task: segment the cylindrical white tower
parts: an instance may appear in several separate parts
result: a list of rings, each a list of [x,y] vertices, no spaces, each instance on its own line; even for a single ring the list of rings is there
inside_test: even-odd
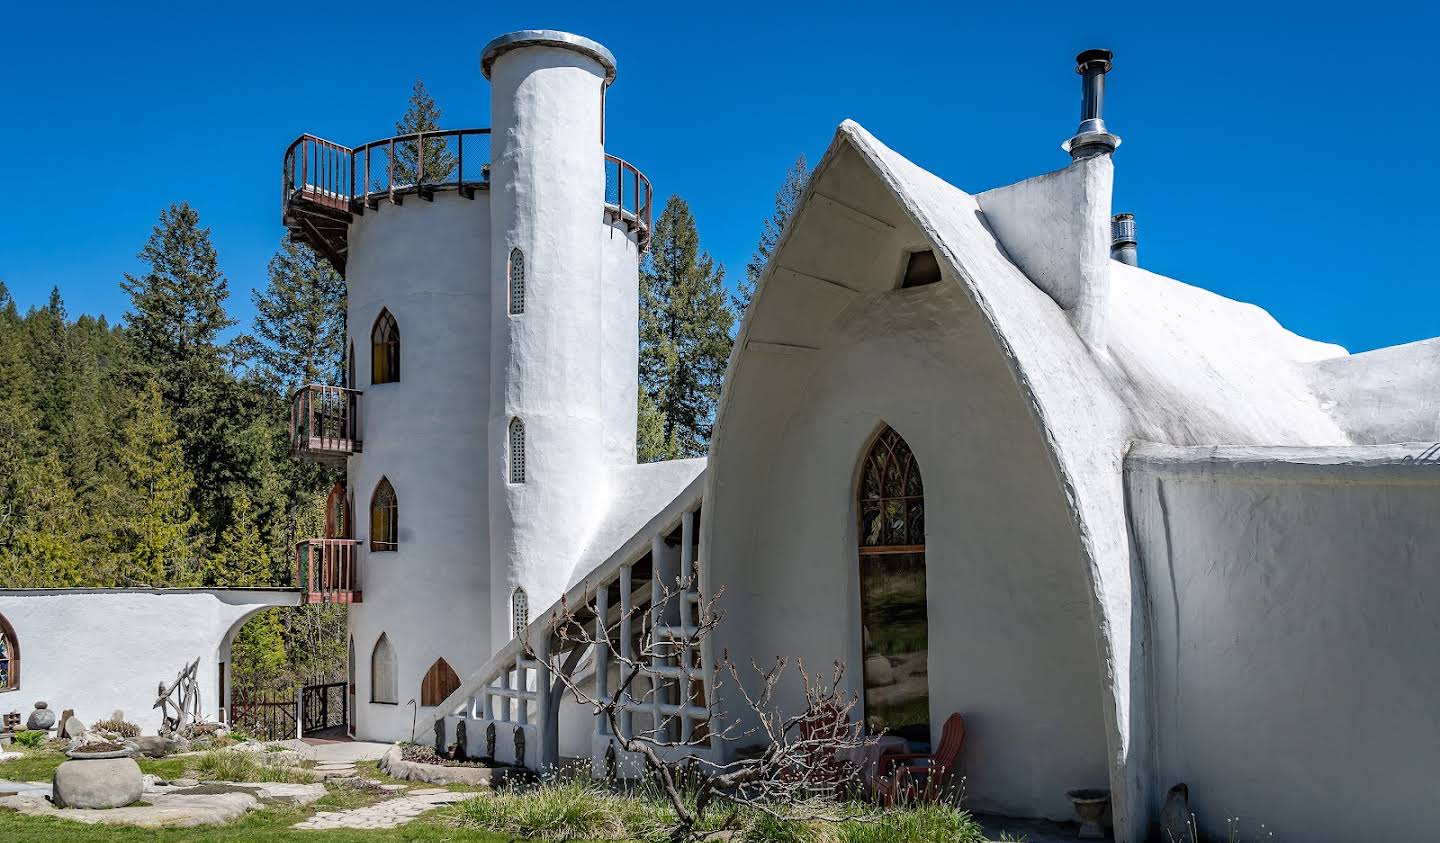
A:
[[[491,304],[488,194],[481,190],[470,200],[453,190],[441,190],[428,202],[415,196],[356,217],[349,230],[348,327],[353,354],[363,452],[349,458],[348,477],[364,600],[349,607],[349,625],[356,657],[355,730],[360,738],[391,740],[410,735],[412,716],[408,701],[423,705],[422,684],[427,671],[441,659],[462,677],[481,667],[492,651],[489,625],[481,619],[490,606],[487,482],[481,469],[488,457],[489,334]],[[374,365],[372,333],[380,319],[397,337],[398,366]],[[394,534],[381,536],[384,514],[371,516],[371,502],[383,479],[394,493]],[[382,634],[384,654],[375,653]]]
[[[538,611],[560,597],[577,557],[609,503],[602,376],[602,246],[605,178],[602,132],[604,90],[615,77],[615,60],[603,46],[576,35],[546,30],[527,30],[499,36],[482,51],[482,69],[492,82],[491,253],[492,288],[490,422],[491,629],[496,647],[513,633],[515,589],[524,589],[525,603]]]

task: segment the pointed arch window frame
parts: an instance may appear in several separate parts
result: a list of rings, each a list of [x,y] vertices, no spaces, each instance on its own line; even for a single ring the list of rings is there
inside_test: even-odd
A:
[[[440,657],[428,668],[422,679],[418,705],[425,707],[433,707],[439,705],[461,685],[458,675],[444,658]]]
[[[375,704],[398,705],[399,688],[398,677],[398,659],[394,645],[389,639],[387,633],[381,632],[372,650],[370,662],[370,703]],[[382,643],[387,663],[383,668],[389,673],[383,673],[377,661],[382,655]],[[381,694],[382,677],[387,688],[388,694]]]
[[[923,478],[913,451],[901,435],[887,424],[874,435],[865,449],[856,493],[857,509],[857,542],[860,555],[887,553],[919,553],[925,551],[925,508]],[[884,531],[872,541],[866,534],[877,529]],[[900,525],[896,527],[894,519],[898,513]],[[892,466],[896,470],[892,476],[889,472]],[[866,523],[873,514],[874,520]]]
[[[372,348],[371,367],[371,384],[375,385],[398,383],[401,379],[400,334],[397,321],[392,312],[383,306],[372,326],[371,337]]]
[[[4,615],[0,613],[0,693],[20,690],[21,649],[18,638],[13,627]]]
[[[370,552],[393,552],[398,550],[398,496],[387,476],[382,476],[377,482],[370,501]]]
[[[512,636],[518,638],[523,634],[530,622],[528,594],[523,587],[518,586],[513,590],[511,599],[512,621]]]

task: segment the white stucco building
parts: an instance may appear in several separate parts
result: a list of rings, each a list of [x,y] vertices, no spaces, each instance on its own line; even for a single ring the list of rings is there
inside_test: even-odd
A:
[[[558,599],[608,619],[644,604],[698,560],[703,593],[724,587],[727,621],[701,654],[653,670],[657,689],[634,705],[633,717],[676,716],[682,734],[736,709],[711,676],[721,647],[742,663],[781,655],[847,663],[867,720],[923,750],[955,711],[968,723],[961,763],[973,810],[1068,819],[1067,789],[1109,787],[1117,841],[1146,840],[1170,785],[1185,781],[1202,828],[1239,815],[1291,840],[1421,840],[1440,820],[1433,759],[1440,756],[1440,672],[1427,655],[1440,643],[1440,402],[1440,339],[1359,354],[1290,333],[1262,310],[1137,267],[1132,219],[1111,217],[1116,146],[1099,113],[1109,53],[1082,53],[1083,115],[1062,170],[972,194],[927,173],[849,120],[838,128],[768,266],[736,336],[708,459],[635,465],[637,268],[650,236],[650,184],[605,148],[604,102],[617,62],[600,44],[566,33],[526,30],[499,37],[483,50],[493,127],[387,139],[352,149],[305,135],[286,154],[286,224],[347,274],[351,383],[296,395],[296,453],[347,466],[328,537],[301,546],[301,600],[349,602],[354,734],[391,741],[441,728],[455,741],[461,721],[472,752],[541,767],[563,756],[601,758],[611,741],[604,725],[561,695],[552,674],[561,669],[603,688],[612,676],[601,655],[565,649],[553,630]],[[526,659],[517,633],[535,643],[544,659]],[[13,615],[18,598],[0,592],[0,614]],[[671,624],[690,623],[691,597]]]

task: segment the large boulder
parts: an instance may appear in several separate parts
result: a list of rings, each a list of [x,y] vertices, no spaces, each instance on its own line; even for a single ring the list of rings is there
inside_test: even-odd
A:
[[[137,763],[130,757],[100,759],[68,760],[59,765],[54,772],[52,798],[55,805],[62,808],[104,809],[123,807],[139,800],[143,791],[143,776]]]

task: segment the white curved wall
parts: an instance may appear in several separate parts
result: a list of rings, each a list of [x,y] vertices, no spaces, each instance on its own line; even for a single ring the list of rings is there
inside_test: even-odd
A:
[[[0,589],[0,612],[16,631],[21,659],[20,688],[0,693],[0,710],[28,715],[36,700],[45,700],[57,716],[71,708],[87,726],[120,710],[146,734],[157,734],[164,716],[155,706],[157,683],[172,683],[181,669],[197,659],[201,715],[216,720],[221,704],[217,664],[229,661],[230,640],[247,618],[269,606],[298,606],[299,592],[282,589]]]
[[[1440,647],[1440,565],[1440,466],[1414,462],[1427,446],[1318,450],[1323,460],[1307,464],[1302,449],[1186,449],[1143,445],[1126,463],[1134,540],[1144,563],[1152,621],[1157,802],[1174,783],[1185,782],[1202,831],[1223,838],[1227,819],[1241,817],[1244,840],[1258,839],[1260,823],[1278,839],[1323,843],[1360,840],[1384,843],[1433,838],[1440,819],[1435,762],[1440,756],[1440,675],[1433,656]]]
[[[932,741],[949,713],[962,712],[969,726],[962,761],[970,809],[1068,820],[1073,815],[1066,789],[1106,786],[1108,775],[1100,674],[1080,546],[1037,427],[984,323],[957,285],[944,281],[924,288],[857,295],[828,329],[820,350],[750,348],[741,353],[721,434],[712,453],[706,509],[711,587],[725,587],[722,641],[740,664],[801,655],[812,669],[841,658],[850,668],[851,688],[859,693],[861,660],[855,498],[857,467],[874,432],[888,422],[910,443],[923,474],[927,509],[926,539]],[[818,310],[777,277],[767,320]]]
[[[497,642],[510,637],[509,595],[515,586],[524,587],[537,611],[558,599],[578,554],[608,504],[601,365],[603,311],[600,250],[604,184],[600,97],[606,71],[594,59],[568,49],[531,45],[501,54],[491,67],[492,165],[491,271],[498,291],[504,290],[510,249],[520,247],[526,258],[525,313],[511,315],[504,296],[497,295],[491,306],[492,343],[490,404],[492,634]],[[508,483],[506,433],[513,416],[524,419],[527,442],[525,483]]]
[[[387,203],[356,218],[350,229],[348,329],[355,348],[364,452],[349,460],[349,488],[352,494],[364,602],[350,607],[350,621],[357,661],[357,735],[364,738],[409,738],[412,716],[407,700],[419,700],[421,679],[435,660],[443,656],[461,677],[482,665],[490,653],[488,487],[484,470],[488,456],[488,422],[491,284],[490,197],[482,190],[471,201],[444,190],[431,203],[411,195],[398,207]],[[401,340],[401,375],[398,383],[371,385],[371,327],[383,306],[396,317]],[[369,552],[369,498],[382,475],[392,482],[398,501],[399,531],[397,552]],[[399,705],[370,704],[370,653],[383,631],[398,653]]]
[[[638,231],[621,221],[603,223],[600,248],[600,268],[602,320],[600,357],[605,460],[611,465],[622,466],[635,464],[639,349],[638,344],[639,293],[638,286],[640,255]]]

